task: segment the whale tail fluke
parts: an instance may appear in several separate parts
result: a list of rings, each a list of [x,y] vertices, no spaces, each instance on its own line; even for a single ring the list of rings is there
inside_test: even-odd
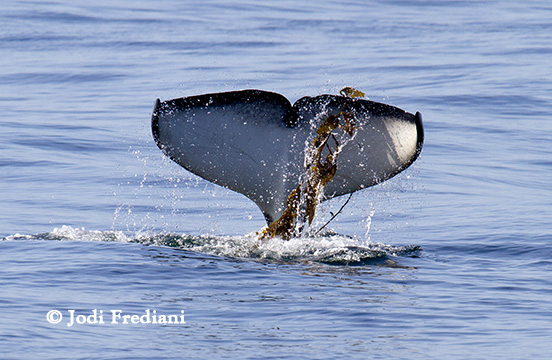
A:
[[[347,96],[325,95],[301,98],[292,105],[285,97],[276,93],[258,90],[239,91],[208,94],[156,102],[152,117],[152,132],[157,145],[171,159],[189,171],[207,180],[243,194],[258,205],[269,224],[281,217],[285,210],[287,197],[304,181],[309,168],[319,164],[308,163],[309,149],[321,131],[335,125],[321,144],[318,155],[320,165],[331,157],[331,178],[325,183],[321,200],[350,193],[379,183],[394,176],[411,165],[421,153],[424,135],[421,113],[411,114],[393,106]]]

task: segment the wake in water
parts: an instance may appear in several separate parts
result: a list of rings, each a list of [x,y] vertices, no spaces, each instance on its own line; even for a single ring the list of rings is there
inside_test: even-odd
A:
[[[243,236],[222,236],[163,234],[138,234],[134,236],[128,236],[121,231],[93,231],[65,226],[55,229],[51,232],[33,235],[11,235],[2,240],[46,240],[71,241],[125,242],[168,247],[223,257],[290,263],[301,262],[318,262],[337,265],[355,264],[359,265],[385,262],[389,257],[400,256],[417,257],[422,247],[412,245],[406,246],[392,246],[379,243],[374,243],[357,238],[337,234],[330,231],[314,237],[305,237],[293,238],[287,241],[279,238],[273,238],[266,240],[261,240],[257,234],[253,233]]]

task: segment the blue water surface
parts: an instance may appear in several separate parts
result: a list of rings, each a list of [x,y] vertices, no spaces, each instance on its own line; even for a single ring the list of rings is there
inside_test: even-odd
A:
[[[0,246],[0,348],[5,359],[218,359],[340,359],[522,359],[551,357],[552,325],[552,66],[552,4],[543,0],[516,2],[492,1],[237,1],[21,1],[5,0],[0,7]],[[152,139],[149,121],[155,100],[251,88],[280,92],[292,102],[303,96],[337,92],[346,85],[359,88],[372,100],[391,104],[411,112],[420,111],[424,117],[425,143],[420,159],[404,173],[378,186],[356,193],[326,234],[287,242],[275,240],[259,246],[253,234],[266,224],[258,208],[245,197],[202,180],[165,158]],[[130,315],[185,313],[185,324],[110,324],[112,309]],[[85,317],[103,310],[106,324],[76,324],[69,327],[70,310]],[[321,205],[319,226],[346,201],[338,197]],[[64,316],[59,323],[48,323],[47,315],[52,309]]]

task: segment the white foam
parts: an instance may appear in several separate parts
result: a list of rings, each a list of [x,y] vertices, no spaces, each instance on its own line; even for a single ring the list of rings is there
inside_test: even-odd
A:
[[[73,227],[64,225],[60,228],[55,228],[51,233],[45,234],[41,234],[45,238],[49,238],[57,240],[72,241],[83,241],[124,242],[130,242],[132,239],[128,237],[121,231],[109,231],[87,230],[84,228],[73,228]]]
[[[133,236],[126,235],[121,231],[107,231],[87,230],[83,228],[74,228],[70,226],[63,226],[48,233],[33,235],[26,235],[16,234],[7,237],[3,240],[46,240],[69,241],[130,242],[174,248],[222,257],[291,262],[316,261],[339,263],[361,262],[365,260],[397,255],[419,249],[415,247],[395,247],[379,243],[373,243],[366,239],[341,235],[329,232],[319,236],[309,236],[294,238],[286,241],[280,238],[273,238],[262,241],[256,232],[241,236],[223,236],[175,234],[164,233],[152,234],[140,233]]]

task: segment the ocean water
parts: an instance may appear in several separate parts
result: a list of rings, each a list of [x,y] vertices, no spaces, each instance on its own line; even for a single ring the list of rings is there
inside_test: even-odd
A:
[[[0,357],[7,359],[214,359],[338,359],[520,359],[552,357],[552,66],[552,4],[543,0],[517,2],[495,1],[246,1],[21,1],[5,0],[0,6],[0,271]],[[358,192],[329,227],[333,230],[316,237],[258,244],[254,234],[266,224],[261,213],[249,199],[200,179],[165,158],[152,139],[149,121],[155,100],[207,93],[251,88],[279,92],[292,101],[306,95],[337,92],[346,85],[359,88],[372,100],[391,104],[411,112],[422,112],[426,138],[421,156],[410,169],[381,185]],[[346,199],[338,198],[322,204],[316,222],[319,227]],[[183,322],[165,324],[162,319],[171,315]]]

